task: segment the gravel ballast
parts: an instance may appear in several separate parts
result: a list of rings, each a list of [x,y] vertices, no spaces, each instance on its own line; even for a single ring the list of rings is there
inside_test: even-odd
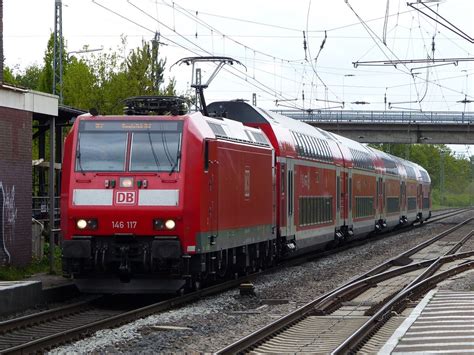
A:
[[[248,296],[240,296],[238,290],[232,290],[216,296],[211,296],[189,305],[164,313],[147,317],[115,329],[99,331],[89,338],[52,350],[52,353],[79,352],[111,352],[115,353],[158,352],[214,352],[305,304],[356,276],[371,269],[385,261],[447,229],[469,217],[473,212],[463,213],[439,223],[432,224],[385,238],[373,238],[372,243],[357,247],[298,266],[289,267],[260,277],[254,282],[256,295],[252,297]],[[283,304],[266,304],[265,299],[282,300]]]

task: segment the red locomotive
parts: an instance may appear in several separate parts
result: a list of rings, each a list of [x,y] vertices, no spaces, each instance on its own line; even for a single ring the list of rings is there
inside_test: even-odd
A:
[[[63,270],[72,276],[82,292],[111,292],[118,293],[173,292],[218,278],[263,268],[290,254],[324,247],[327,243],[339,242],[418,221],[422,222],[431,216],[430,179],[426,171],[416,164],[397,158],[342,137],[277,114],[254,107],[241,101],[218,102],[208,105],[209,118],[198,112],[189,114],[182,110],[178,98],[136,98],[129,102],[131,116],[82,115],[78,118],[65,141],[61,193],[61,227],[63,235]]]

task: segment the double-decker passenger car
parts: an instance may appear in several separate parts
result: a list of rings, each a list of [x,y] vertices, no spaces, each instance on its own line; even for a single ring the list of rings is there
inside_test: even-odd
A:
[[[272,265],[276,260],[301,252],[426,219],[430,217],[430,182],[427,172],[417,165],[375,150],[353,141],[277,114],[237,101],[218,102],[207,106],[212,118],[196,113],[179,112],[173,104],[165,110],[159,110],[161,98],[137,98],[137,102],[150,109],[131,110],[135,115],[119,116],[79,116],[65,142],[61,198],[64,272],[72,276],[81,291],[88,292],[139,293],[148,292],[172,292],[230,275],[248,272]]]

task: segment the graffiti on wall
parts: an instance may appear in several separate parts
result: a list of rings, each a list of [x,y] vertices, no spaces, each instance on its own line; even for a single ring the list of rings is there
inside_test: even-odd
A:
[[[17,217],[17,210],[15,202],[15,186],[8,188],[0,181],[0,265],[10,263],[10,254],[7,248],[7,244],[12,245],[14,237],[15,225]]]

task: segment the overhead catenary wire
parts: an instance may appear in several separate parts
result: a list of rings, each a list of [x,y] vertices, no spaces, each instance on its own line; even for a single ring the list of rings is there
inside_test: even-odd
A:
[[[239,18],[230,16],[200,11],[201,16],[206,16],[225,19],[234,21],[261,26],[294,32],[301,32],[301,29],[261,22],[262,21],[255,21],[243,18]],[[330,28],[322,29],[308,29],[307,34],[312,33],[318,33],[331,32],[340,30],[360,25],[360,22],[355,22],[349,24]],[[398,17],[401,15],[417,11],[411,8],[411,10],[401,11],[403,12],[398,11],[394,14],[389,14],[388,17],[397,17],[397,23],[398,21]],[[386,16],[381,16],[365,20],[366,23],[384,20]],[[173,5],[168,4],[166,1],[162,0],[162,5],[170,7]],[[181,8],[191,12],[196,10],[187,9],[183,7]]]
[[[387,45],[387,29],[389,17],[389,8],[390,10],[389,0],[387,0],[386,7],[385,17],[384,21],[382,38],[383,40],[384,45]]]
[[[280,97],[286,99],[285,95],[279,95],[279,93],[253,77],[249,82],[254,86],[268,94],[272,94],[276,97]],[[139,11],[153,20],[158,22],[158,20],[149,14],[131,1],[132,0],[127,0],[128,3]],[[233,75],[240,77],[236,73],[232,71],[233,70],[239,72],[237,73],[242,74],[247,78],[249,78],[247,74],[238,69],[234,67],[230,70],[224,67],[224,71],[225,70]],[[198,48],[209,55],[213,54],[190,40],[184,37],[183,38],[189,43]],[[160,21],[161,25],[162,25],[170,30],[169,26],[164,23]],[[255,83],[251,83],[252,79]],[[185,47],[182,48],[190,50]],[[176,34],[178,32],[175,30]]]
[[[408,3],[406,4],[434,21],[460,37],[464,39],[470,43],[474,43],[474,38],[467,34],[462,30],[428,6],[422,1],[419,1],[415,3]],[[412,4],[419,4],[423,5],[426,9],[435,15],[435,17],[424,12],[417,7]],[[441,19],[442,21],[438,20]]]
[[[92,0],[93,3],[114,14],[125,20],[130,22],[150,32],[154,33],[154,30],[150,29],[145,26],[140,24],[126,16],[123,15],[115,11],[100,3],[96,0]],[[269,88],[268,88],[257,80],[253,79],[255,82],[250,84],[263,92],[273,96],[274,92]],[[162,38],[174,44],[179,47],[196,55],[201,55],[201,53],[195,50],[186,47],[175,41],[169,39],[167,36],[161,35]],[[241,79],[243,78],[233,72],[226,70],[231,74]],[[207,50],[201,49],[205,54],[210,54]]]
[[[228,36],[216,28],[210,25],[204,21],[195,17],[192,13],[184,9],[179,5],[173,2],[177,9],[184,15],[193,20],[200,22],[204,26],[223,36],[225,38],[241,46],[245,49],[249,48],[248,46]],[[290,59],[278,57],[255,49],[252,49],[254,53],[254,58],[257,53],[263,55],[272,59],[274,66],[276,60],[286,61],[288,63],[296,62],[300,62],[300,59]],[[276,87],[276,81],[274,81],[274,87],[275,97],[278,97]],[[253,75],[252,79],[255,80],[255,75]],[[260,82],[261,85],[265,85],[264,84]],[[280,97],[282,94],[280,92]],[[268,85],[267,88],[272,89],[268,87]],[[144,13],[147,15],[149,14]]]
[[[292,83],[293,83],[300,87],[304,86],[305,98],[305,107],[315,93],[322,93],[323,86],[312,71],[308,67],[310,63],[303,60],[299,62],[289,63],[284,61],[285,58],[275,59],[268,57],[268,59],[258,54],[253,53],[252,47],[251,47],[241,41],[240,42],[244,45],[243,50],[239,53],[249,61],[249,73],[242,73],[234,72],[238,80],[252,81],[251,86],[258,87],[257,83],[251,80],[252,72],[256,74],[255,78],[267,86],[267,91],[262,90],[262,94],[271,96],[280,95],[292,97],[294,92],[300,92],[299,97],[302,98],[302,90],[292,90]],[[211,46],[206,46],[203,40],[195,41],[191,46],[190,42],[185,41],[183,37],[186,37],[192,41],[195,37],[195,32],[192,27],[189,35],[183,35],[183,18],[178,10],[178,6],[175,5],[175,30],[180,33],[173,32],[172,33],[163,27],[163,32],[165,43],[169,39],[175,43],[169,42],[172,47],[180,48],[187,51],[192,49],[191,53],[200,53],[197,55],[206,55],[205,52],[194,46],[194,43],[201,45],[202,49],[209,51]],[[330,93],[329,98],[332,98],[333,94],[330,92],[339,84],[334,84],[334,77],[330,77],[327,75],[336,75],[340,77],[348,70],[337,66],[333,69],[328,69],[328,66],[320,66],[318,63],[317,68],[318,75],[322,74],[326,84],[328,87],[326,92]],[[416,85],[438,82],[437,83],[443,86],[443,74],[451,70],[439,70],[441,75],[433,76],[433,69],[428,77],[422,77],[415,74]],[[153,25],[147,24],[149,22],[138,19],[135,13],[129,11],[123,14],[136,24],[141,24],[140,28],[144,27],[148,28],[149,33],[154,33],[155,30]],[[375,76],[379,73],[383,73],[385,75],[389,75],[399,82],[401,80],[397,76],[400,74],[394,73],[386,72],[378,70],[369,70],[365,71],[361,68],[356,71],[361,72],[361,76],[368,78],[371,76]],[[201,40],[201,36],[213,36],[212,31],[210,30],[203,30],[200,24],[196,27],[198,30],[198,36]],[[226,39],[226,49],[227,53],[235,53],[237,46]],[[164,16],[160,14],[159,20],[169,25],[173,20],[172,16]],[[286,68],[293,68],[297,72],[296,79],[291,81],[291,75],[284,75],[289,72]],[[366,87],[368,88],[385,87],[385,85],[377,85],[376,83],[371,85],[369,80],[368,85],[357,85],[357,87]],[[445,82],[451,91],[449,92],[456,92],[456,87],[452,84]],[[426,96],[423,100],[425,101],[435,99],[430,89],[430,96]],[[427,37],[420,29],[420,33],[423,36],[417,35],[412,37]],[[422,89],[417,97],[422,98],[424,90]],[[456,39],[449,38],[445,37],[450,41],[458,43]],[[266,69],[264,63],[272,64],[273,71],[269,65]],[[154,15],[155,11],[150,11],[146,9],[147,13]],[[438,39],[443,37],[444,33],[440,31]],[[202,13],[199,9],[198,16],[202,19]],[[294,36],[295,38],[299,37],[300,39],[298,42],[301,43],[301,32],[299,36]],[[301,105],[301,100],[295,103],[296,106]],[[422,18],[423,25],[429,22]],[[451,101],[451,96],[447,95],[446,99]],[[390,40],[390,44],[392,44],[392,36],[386,40]],[[354,101],[354,98],[348,98],[347,101]],[[401,31],[399,36],[400,38],[404,37]],[[314,36],[309,39],[314,43]],[[277,79],[276,81],[278,85],[274,85],[275,81],[275,75]],[[408,73],[399,72],[402,76]],[[251,64],[252,60],[252,56],[254,56],[253,65]],[[391,20],[389,25],[393,26],[393,22]],[[403,28],[397,26],[400,32]],[[218,45],[218,52],[222,47]],[[246,50],[246,56],[242,55]],[[370,99],[366,101],[376,102]],[[189,22],[188,20],[187,28],[189,28]],[[361,36],[353,36],[356,37],[365,38]],[[155,26],[162,26],[160,23]],[[234,71],[234,69],[229,67],[230,70]],[[420,89],[425,87],[420,85]],[[440,54],[436,51],[437,56]],[[391,94],[395,94],[392,90]],[[141,3],[134,2],[140,5]],[[275,36],[276,38],[282,36]],[[330,44],[333,45],[332,40]],[[327,58],[325,55],[323,59]],[[413,35],[418,32],[417,30]],[[273,84],[268,85],[273,82]]]
[[[316,65],[317,57],[315,57],[314,62],[313,64],[313,61],[311,53],[310,44],[308,40],[307,43],[307,49],[309,58],[307,61],[310,65],[314,74],[315,77],[322,83],[325,90],[325,98],[324,100],[320,99],[314,99],[312,100],[317,101],[328,102],[327,93],[329,89],[329,88],[325,82],[320,76],[317,71],[315,65]],[[306,20],[306,31],[308,31],[309,25],[309,18],[312,0],[309,0],[308,5]],[[326,37],[325,37],[318,53],[319,57],[319,53],[322,49],[323,48],[326,41]],[[338,99],[339,99],[337,95],[331,91],[332,94]],[[343,105],[342,101],[341,100],[340,104]]]
[[[394,52],[387,47],[390,53],[396,58],[395,60],[391,59],[385,52],[382,47],[378,45],[377,40],[378,39],[380,40],[374,32],[370,28],[370,27],[365,24],[363,20],[355,11],[349,3],[348,0],[345,0],[345,2],[353,12],[359,19],[371,37],[373,33],[373,39],[383,54],[387,57],[388,61],[379,61],[384,62],[390,65],[394,65],[395,68],[401,70],[394,64],[403,64],[408,70],[407,63],[399,59]],[[428,88],[429,78],[429,69],[427,69],[427,77],[425,80],[425,87],[424,94],[420,96],[420,93],[418,89],[415,76],[411,75],[416,93],[418,103],[422,111],[421,102],[425,99]],[[354,63],[355,66],[359,65],[359,63],[355,62]],[[409,74],[412,74],[411,70]]]

